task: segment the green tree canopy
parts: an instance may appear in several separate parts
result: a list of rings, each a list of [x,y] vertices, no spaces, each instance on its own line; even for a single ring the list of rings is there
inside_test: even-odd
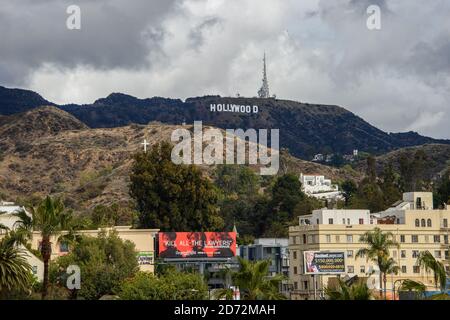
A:
[[[203,300],[208,298],[208,289],[206,284],[201,275],[194,273],[189,273],[173,271],[161,274],[158,276],[145,272],[138,272],[134,277],[124,280],[121,285],[119,295],[122,299],[129,300]]]
[[[164,231],[214,231],[222,229],[224,224],[222,217],[218,214],[217,199],[217,190],[211,182],[202,176],[201,172],[194,165],[176,165],[171,160],[171,152],[172,146],[168,143],[155,144],[147,153],[139,153],[135,155],[130,177],[131,182],[130,189],[130,194],[135,201],[139,212],[139,226],[143,228],[158,228]]]
[[[70,253],[57,259],[52,265],[52,278],[53,282],[60,280],[64,286],[65,271],[69,265],[79,265],[81,272],[81,288],[78,295],[87,299],[97,299],[106,294],[115,294],[119,288],[122,281],[127,278],[133,276],[138,270],[138,264],[134,244],[127,240],[125,241],[119,238],[116,233],[112,232],[108,235],[102,232],[96,237],[83,236],[75,243]]]

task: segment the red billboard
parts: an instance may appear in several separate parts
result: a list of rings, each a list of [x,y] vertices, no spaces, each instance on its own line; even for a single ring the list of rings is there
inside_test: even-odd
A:
[[[183,259],[192,258],[228,258],[236,256],[236,232],[159,232],[159,258],[166,258]]]

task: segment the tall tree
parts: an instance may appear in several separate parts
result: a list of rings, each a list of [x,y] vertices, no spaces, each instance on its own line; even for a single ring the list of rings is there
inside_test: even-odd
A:
[[[171,160],[171,152],[172,146],[166,142],[154,145],[147,153],[139,153],[135,155],[130,177],[131,182],[130,193],[136,203],[139,213],[139,226],[143,228],[158,228],[164,231],[213,231],[221,229],[224,224],[223,219],[219,216],[217,204],[217,190],[210,181],[203,177],[201,172],[194,165],[176,165]]]
[[[390,258],[384,257],[379,267],[380,269],[380,273],[383,274],[383,281],[384,295],[384,299],[388,298],[387,297],[387,275],[390,274],[398,274],[399,270],[399,268],[396,262],[393,258]]]
[[[397,182],[397,178],[394,171],[392,163],[388,163],[384,168],[381,177],[380,186],[383,196],[384,204],[386,208],[390,206],[398,200],[401,199],[401,194],[400,189]]]
[[[441,207],[445,205],[450,203],[450,169],[444,173],[439,182],[436,188],[434,196],[435,204],[436,207]]]
[[[342,183],[341,188],[345,201],[345,205],[348,206],[350,202],[351,197],[357,192],[357,187],[356,183],[352,180],[346,180]]]
[[[51,256],[51,237],[60,235],[61,231],[70,229],[70,224],[72,217],[71,212],[65,210],[63,202],[59,199],[53,199],[48,196],[43,200],[41,201],[37,207],[31,207],[31,219],[27,214],[23,215],[19,228],[22,230],[31,232],[32,230],[39,231],[42,239],[41,242],[40,251],[44,265],[44,271],[42,293],[42,299],[46,298],[48,292],[49,278],[49,263]]]
[[[394,247],[398,247],[398,243],[394,239],[394,235],[390,232],[383,232],[380,228],[376,227],[373,231],[368,231],[361,236],[359,240],[362,243],[367,247],[359,249],[356,255],[357,258],[364,257],[368,260],[373,261],[378,267],[380,271],[379,277],[380,289],[380,296],[382,296],[383,278],[385,276],[385,272],[383,263],[389,258],[389,250]]]

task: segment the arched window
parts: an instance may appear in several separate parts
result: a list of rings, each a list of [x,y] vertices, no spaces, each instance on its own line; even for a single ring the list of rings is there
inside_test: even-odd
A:
[[[415,222],[415,227],[419,227],[420,225],[419,219],[416,219]]]
[[[427,227],[432,227],[432,223],[431,219],[428,219],[427,222]]]
[[[422,227],[426,227],[425,219],[422,219],[421,221],[421,225]]]

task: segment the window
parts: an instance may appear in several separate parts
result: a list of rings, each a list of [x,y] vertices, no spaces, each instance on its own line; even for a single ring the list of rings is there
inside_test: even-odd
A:
[[[444,257],[447,261],[449,258],[449,250],[445,250],[444,253]]]
[[[359,223],[360,225],[364,224],[364,219],[362,218],[359,219]]]
[[[336,243],[340,243],[340,236],[338,235],[336,235]]]
[[[405,241],[405,235],[400,235],[400,242],[404,243]]]
[[[307,290],[308,288],[308,281],[304,281],[303,284],[304,282],[304,289]]]
[[[434,235],[434,243],[440,243],[440,235]]]
[[[403,273],[407,273],[407,267],[406,266],[402,266],[401,268],[401,272]]]
[[[393,258],[397,258],[397,250],[393,250],[392,252]]]
[[[347,250],[347,258],[353,258],[353,250]]]
[[[297,290],[298,290],[298,282],[294,282],[294,289]]]
[[[413,250],[412,253],[412,258],[418,258],[419,256],[419,251],[417,250]]]
[[[432,223],[431,219],[427,219],[427,227],[432,227]]]
[[[66,243],[62,242],[64,243],[59,243],[59,250],[61,253],[65,253],[69,252],[69,250],[68,243]]]
[[[363,273],[364,275],[365,271],[365,266],[361,266],[360,269],[360,273]]]
[[[296,242],[296,237],[294,237],[296,236],[292,237],[292,242],[295,246]]]
[[[419,227],[420,225],[419,219],[415,219],[415,227]]]
[[[447,244],[449,243],[448,239],[448,235],[444,235],[444,243]]]
[[[427,235],[425,235],[425,242],[428,243],[429,243],[429,236]]]
[[[434,250],[434,256],[435,258],[439,258],[439,260],[442,256],[441,255],[441,251],[440,250],[436,250],[435,252]]]
[[[406,250],[401,250],[401,258],[406,258]]]
[[[421,227],[426,227],[425,220],[426,219],[421,219]]]
[[[342,224],[345,224],[345,218],[342,219]]]
[[[303,244],[307,244],[307,238],[306,234],[303,234]]]
[[[420,266],[413,266],[413,273],[420,273]]]
[[[318,219],[316,219],[316,224],[320,224],[320,220]]]
[[[418,235],[412,235],[411,238],[412,239],[412,243],[418,243]]]
[[[326,242],[329,243],[331,242],[331,235],[326,235]]]
[[[416,202],[416,209],[422,209],[422,202],[420,197],[417,197]]]
[[[298,270],[296,266],[294,268],[294,274],[296,275],[298,272]]]
[[[353,236],[351,235],[347,235],[347,243],[353,243]]]
[[[354,273],[354,266],[349,265],[348,267],[347,265],[347,273],[352,274]]]
[[[333,219],[331,218],[328,219],[329,224],[333,225],[331,224],[333,224]]]
[[[373,219],[370,219],[370,224],[373,224]]]
[[[351,219],[347,218],[347,224],[350,225],[350,220]]]
[[[314,236],[313,235],[309,235],[308,238],[308,243],[309,243],[313,244],[314,242]]]
[[[294,260],[297,259],[297,251],[293,251],[293,258]]]
[[[397,224],[400,224],[400,219],[398,217],[396,221],[397,221]]]
[[[446,219],[443,219],[443,227],[446,228],[448,227],[448,219],[444,218]]]

